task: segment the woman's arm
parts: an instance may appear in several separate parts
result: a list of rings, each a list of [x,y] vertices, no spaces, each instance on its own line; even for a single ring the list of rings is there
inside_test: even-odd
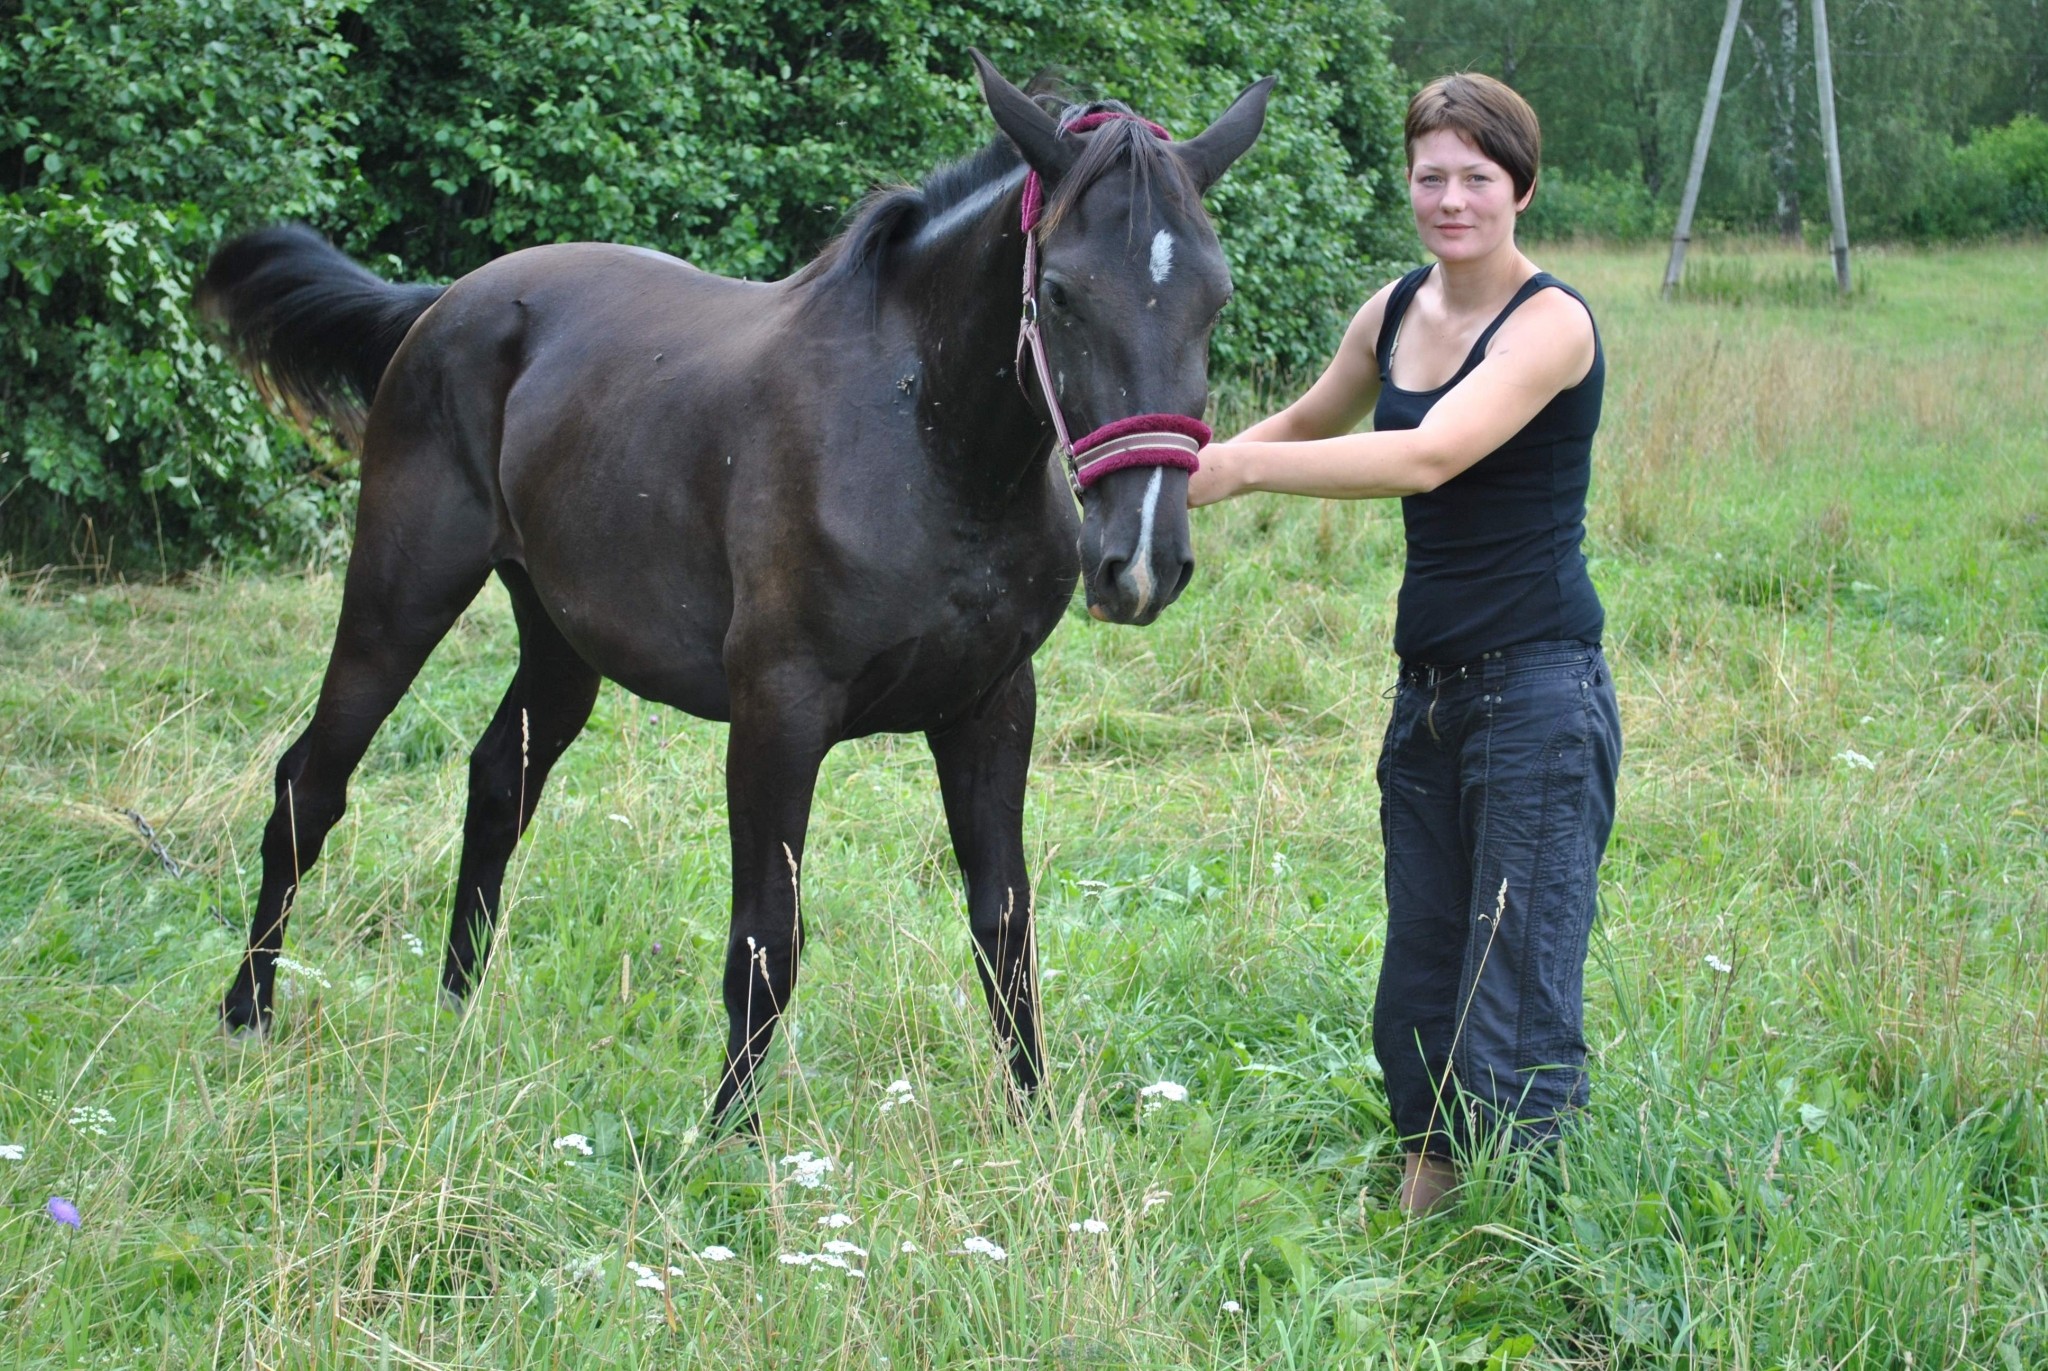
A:
[[[1372,296],[1353,318],[1334,357],[1310,389],[1286,408],[1252,425],[1230,441],[1296,442],[1334,437],[1348,433],[1371,412],[1379,391],[1376,345],[1393,282]]]
[[[1308,399],[1253,428],[1236,441],[1204,448],[1188,490],[1191,508],[1255,491],[1337,498],[1393,497],[1426,492],[1459,474],[1505,443],[1562,391],[1582,380],[1592,365],[1595,333],[1585,307],[1562,291],[1542,291],[1521,305],[1500,329],[1481,364],[1433,406],[1418,429],[1275,440],[1269,427]]]

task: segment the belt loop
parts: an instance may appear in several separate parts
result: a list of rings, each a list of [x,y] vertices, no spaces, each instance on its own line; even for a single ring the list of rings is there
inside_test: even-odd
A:
[[[1482,654],[1482,682],[1484,691],[1488,694],[1498,694],[1505,678],[1506,664],[1504,651],[1493,651]]]

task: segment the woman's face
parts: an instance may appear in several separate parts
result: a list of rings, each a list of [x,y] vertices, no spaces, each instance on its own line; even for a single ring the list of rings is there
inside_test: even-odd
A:
[[[1530,195],[1516,197],[1509,173],[1454,130],[1441,129],[1418,138],[1412,146],[1408,186],[1416,225],[1425,248],[1441,261],[1467,261],[1482,258],[1511,241],[1517,213],[1529,203]]]

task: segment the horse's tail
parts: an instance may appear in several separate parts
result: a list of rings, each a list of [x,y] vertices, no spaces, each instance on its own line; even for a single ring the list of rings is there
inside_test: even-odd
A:
[[[283,405],[303,427],[314,417],[326,418],[354,442],[384,372],[411,327],[444,292],[445,286],[389,283],[364,269],[304,224],[278,224],[245,234],[218,248],[196,288],[195,302],[202,315],[224,328],[231,353],[266,397]]]

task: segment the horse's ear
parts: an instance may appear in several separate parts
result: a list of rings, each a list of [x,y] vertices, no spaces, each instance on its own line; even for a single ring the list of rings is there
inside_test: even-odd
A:
[[[983,52],[970,47],[982,94],[998,127],[1012,142],[1032,169],[1036,170],[1047,183],[1055,182],[1071,167],[1077,154],[1075,147],[1061,139],[1056,121],[1031,99],[1005,79]]]
[[[1198,136],[1174,146],[1200,191],[1206,192],[1238,158],[1252,146],[1262,130],[1268,102],[1276,78],[1269,76],[1248,87],[1219,118]]]

